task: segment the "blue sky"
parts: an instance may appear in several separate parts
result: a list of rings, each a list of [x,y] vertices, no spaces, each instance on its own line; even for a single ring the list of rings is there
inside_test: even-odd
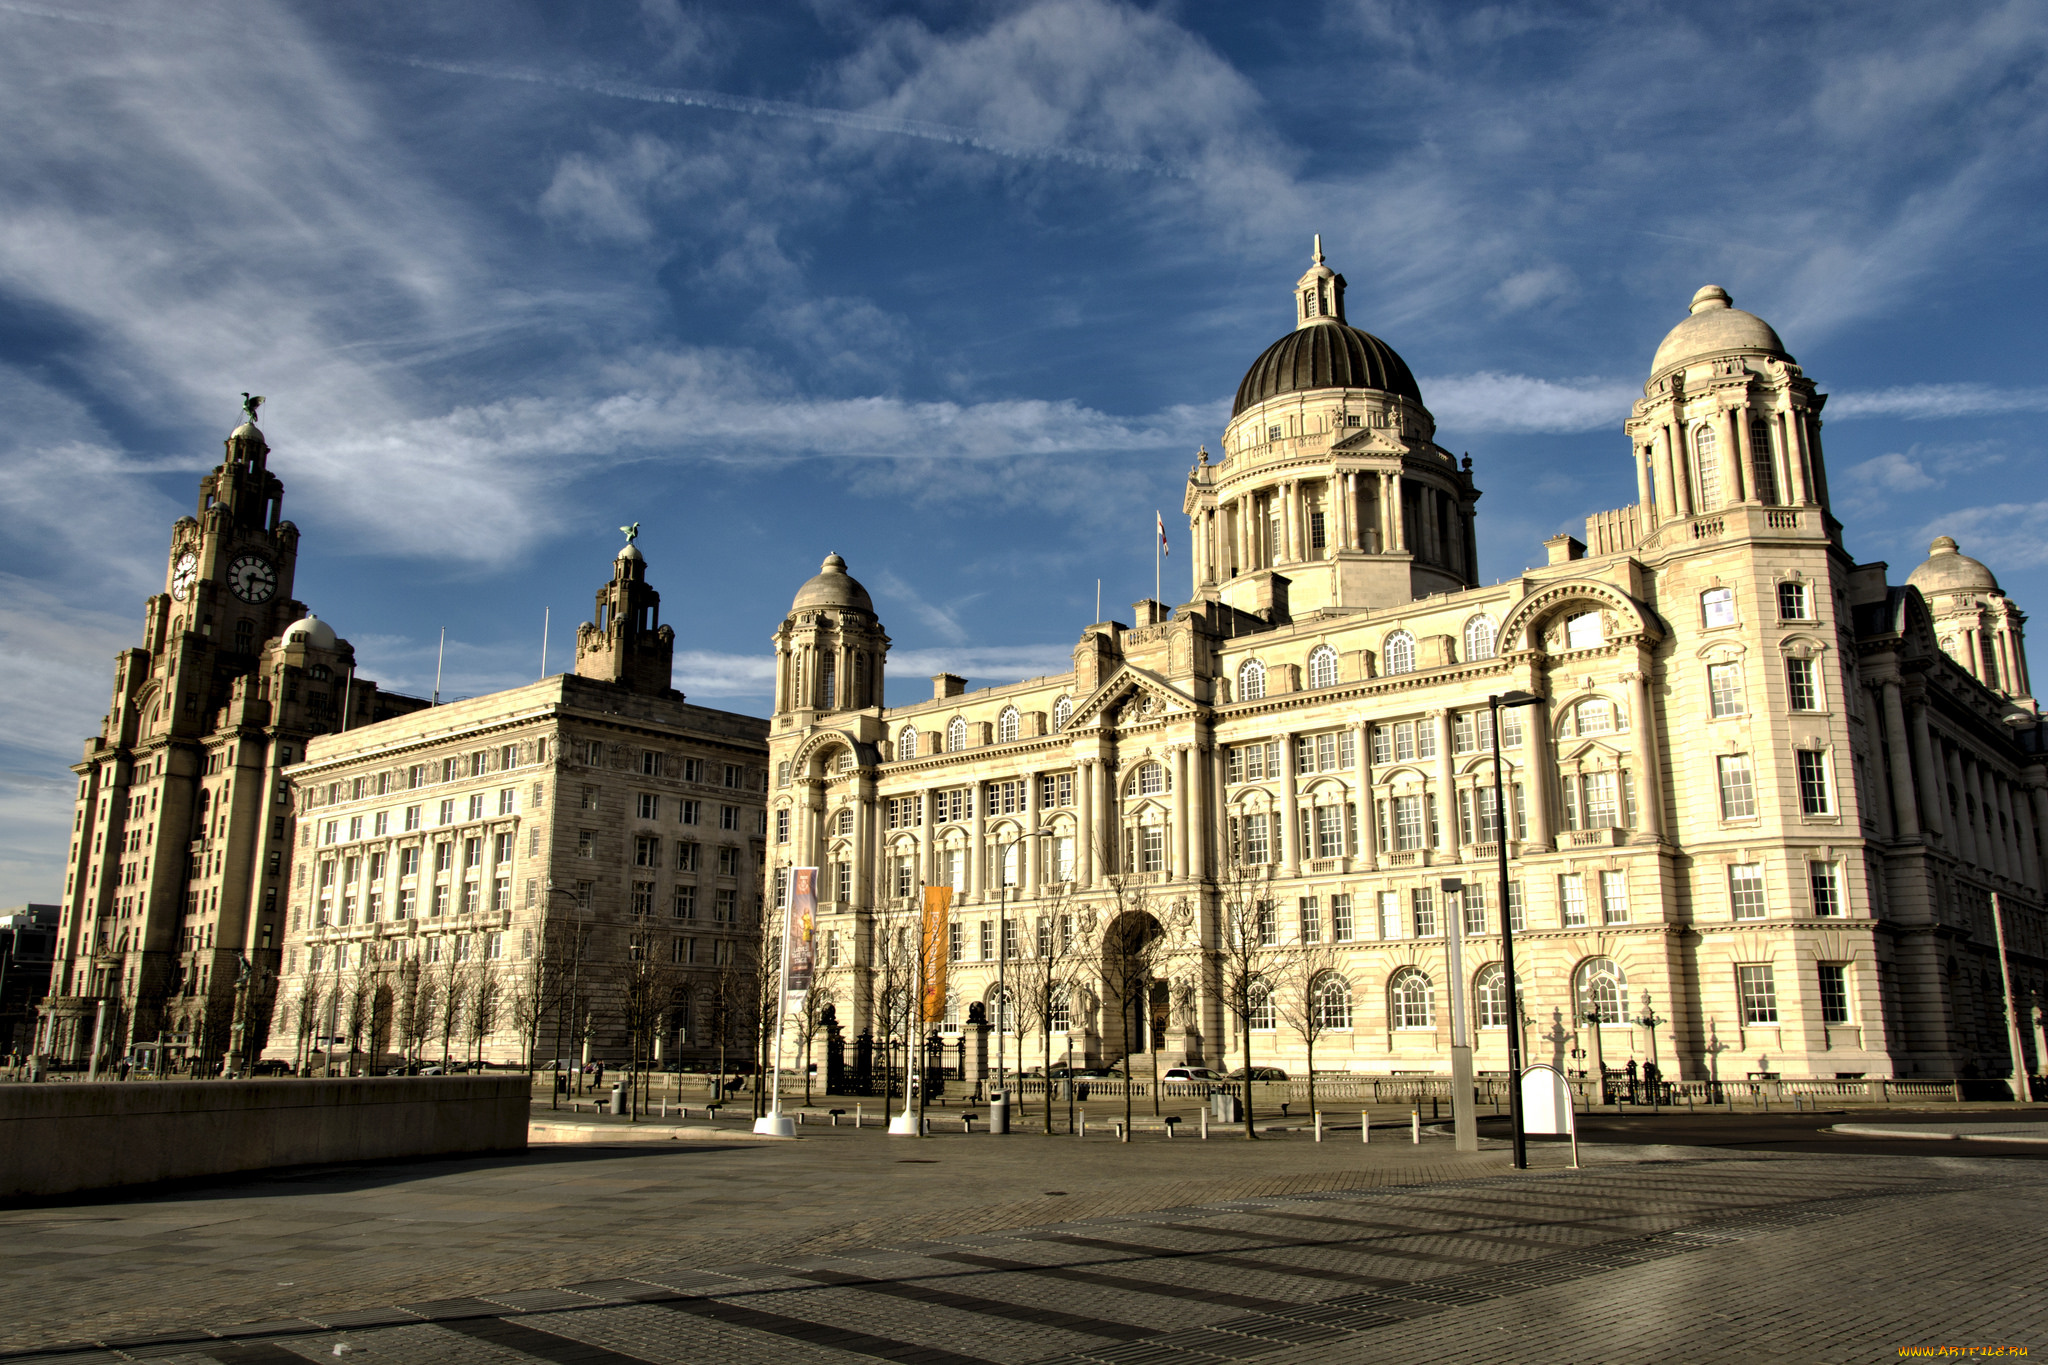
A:
[[[1484,576],[1500,579],[1541,558],[1540,539],[1635,496],[1621,421],[1657,342],[1707,281],[1772,322],[1832,399],[1824,441],[1851,552],[1908,570],[1943,531],[1991,564],[2023,607],[2048,603],[2042,439],[2048,11],[2038,4],[1450,4],[788,3],[235,3],[0,0],[0,800],[0,905],[59,892],[71,763],[105,707],[113,652],[138,640],[142,598],[159,588],[167,536],[253,389],[303,538],[297,593],[356,645],[364,673],[402,691],[431,689],[438,631],[449,631],[447,692],[472,695],[536,675],[544,607],[554,612],[554,669],[632,519],[679,637],[678,685],[703,704],[765,711],[769,638],[797,585],[834,549],[873,592],[893,640],[891,698],[917,697],[941,668],[986,684],[1060,669],[1101,588],[1110,615],[1150,592],[1152,511],[1174,518],[1195,446],[1215,443],[1244,367],[1291,324],[1290,292],[1315,231],[1349,281],[1350,319],[1396,346],[1418,375],[1444,444],[1475,457]]]

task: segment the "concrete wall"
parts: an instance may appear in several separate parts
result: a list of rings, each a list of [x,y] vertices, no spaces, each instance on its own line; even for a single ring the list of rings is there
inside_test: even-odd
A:
[[[45,1196],[162,1180],[304,1164],[521,1149],[526,1146],[530,1091],[527,1077],[509,1076],[18,1085],[0,1087],[0,1198]]]

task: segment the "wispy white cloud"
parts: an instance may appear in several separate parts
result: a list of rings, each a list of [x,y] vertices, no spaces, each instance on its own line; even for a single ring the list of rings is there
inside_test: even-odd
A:
[[[1602,379],[1552,380],[1517,374],[1483,371],[1477,373],[1417,379],[1425,399],[1447,440],[1462,432],[1525,432],[1568,433],[1618,427],[1641,392],[1640,386]]]
[[[2048,387],[2003,388],[1977,383],[1938,383],[1863,391],[1832,393],[1824,411],[1829,420],[1887,417],[1914,420],[1927,420],[2048,411]]]
[[[1956,538],[1970,555],[1994,566],[1997,571],[2038,568],[2048,564],[2048,537],[2042,536],[2041,527],[2048,522],[2048,500],[1971,506],[1945,512],[1923,524],[1919,535],[1923,541],[1942,534]]]

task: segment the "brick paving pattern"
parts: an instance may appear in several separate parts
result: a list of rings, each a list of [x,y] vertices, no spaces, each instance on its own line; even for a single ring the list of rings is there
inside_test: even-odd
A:
[[[843,1143],[621,1157],[617,1148],[565,1164],[536,1158],[302,1176],[320,1195],[296,1200],[271,1179],[231,1190],[0,1215],[16,1304],[41,1301],[55,1312],[11,1323],[1,1365],[88,1365],[144,1358],[193,1365],[334,1365],[337,1345],[373,1357],[363,1365],[663,1365],[673,1362],[921,1362],[927,1365],[1212,1365],[1219,1361],[1857,1361],[1895,1358],[1902,1345],[2048,1344],[2032,1222],[2048,1176],[2038,1165],[1977,1158],[1785,1157],[1610,1149],[1588,1170],[1504,1173],[1496,1153],[1464,1158],[1428,1145],[1347,1156],[1309,1143],[1215,1144],[1196,1150],[1019,1142],[900,1144],[857,1138]],[[84,1333],[62,1315],[106,1288],[100,1268],[194,1286],[193,1301],[156,1292]],[[345,1286],[253,1308],[251,1276],[313,1276],[330,1267]],[[235,1229],[263,1214],[280,1224],[262,1253],[235,1246]],[[1020,1181],[1067,1191],[989,1202]],[[62,1237],[67,1254],[29,1266],[36,1242]],[[428,1293],[382,1295],[386,1285],[421,1285]]]

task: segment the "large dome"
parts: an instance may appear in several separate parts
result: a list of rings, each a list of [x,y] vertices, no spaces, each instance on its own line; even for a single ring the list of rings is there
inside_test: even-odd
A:
[[[1255,361],[1238,387],[1232,417],[1267,399],[1289,392],[1350,388],[1376,390],[1422,402],[1417,384],[1404,360],[1379,338],[1332,318],[1301,327],[1278,340]]]
[[[1908,575],[1907,582],[1928,598],[1975,593],[1999,594],[2001,590],[1991,570],[1981,562],[1959,552],[1958,544],[1952,537],[1940,536],[1931,543],[1929,558]]]
[[[1659,346],[1652,363],[1652,379],[1692,359],[1738,352],[1757,352],[1791,361],[1773,327],[1752,313],[1733,308],[1730,294],[1718,285],[1707,285],[1695,293],[1690,305],[1690,315],[1670,331]]]
[[[824,560],[819,573],[810,579],[800,588],[793,601],[792,610],[823,608],[854,609],[872,614],[874,610],[871,598],[863,586],[846,573],[845,560],[833,552]]]

